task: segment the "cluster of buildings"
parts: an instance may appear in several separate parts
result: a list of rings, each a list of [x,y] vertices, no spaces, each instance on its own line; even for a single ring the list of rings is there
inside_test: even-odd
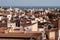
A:
[[[5,9],[1,7],[0,8],[0,27],[6,27],[10,28],[23,30],[28,31],[39,31],[37,30],[41,31],[42,29],[39,28],[44,28],[44,30],[53,28],[57,28],[57,21],[60,16],[60,9],[55,9],[57,8],[53,9],[49,9],[51,8],[45,9],[41,9],[43,8],[37,9],[39,8],[34,9],[36,8],[30,9],[23,9],[15,8],[11,9],[13,8]],[[51,16],[51,14],[52,14],[52,15]]]

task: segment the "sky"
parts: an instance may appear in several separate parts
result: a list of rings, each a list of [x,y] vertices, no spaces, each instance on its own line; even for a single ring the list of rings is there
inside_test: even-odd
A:
[[[0,0],[0,6],[60,6],[60,0]]]

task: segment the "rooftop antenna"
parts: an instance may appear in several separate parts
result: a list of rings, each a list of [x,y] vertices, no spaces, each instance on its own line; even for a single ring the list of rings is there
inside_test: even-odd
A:
[[[11,0],[10,0],[10,10],[12,8],[11,5],[12,6],[11,2],[12,4]]]
[[[0,4],[0,8],[2,5],[2,3],[1,3]],[[1,2],[2,2],[3,1],[1,0],[0,1]]]
[[[14,4],[14,0],[10,0],[10,8],[12,8]]]
[[[0,0],[0,7],[1,9],[4,5],[3,4],[3,0]]]
[[[10,0],[10,10],[12,10],[12,6],[14,5],[14,0]]]

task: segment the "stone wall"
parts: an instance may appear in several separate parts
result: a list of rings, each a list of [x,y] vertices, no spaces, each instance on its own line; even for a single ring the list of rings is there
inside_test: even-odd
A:
[[[28,38],[22,39],[18,39],[14,38],[16,39],[12,38],[0,38],[0,40],[36,40],[34,39],[28,39],[30,38],[26,39]]]

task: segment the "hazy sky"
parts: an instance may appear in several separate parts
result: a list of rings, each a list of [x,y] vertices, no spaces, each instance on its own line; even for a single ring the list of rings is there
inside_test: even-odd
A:
[[[11,6],[9,5],[14,6],[60,6],[60,0],[0,0],[0,6]]]

